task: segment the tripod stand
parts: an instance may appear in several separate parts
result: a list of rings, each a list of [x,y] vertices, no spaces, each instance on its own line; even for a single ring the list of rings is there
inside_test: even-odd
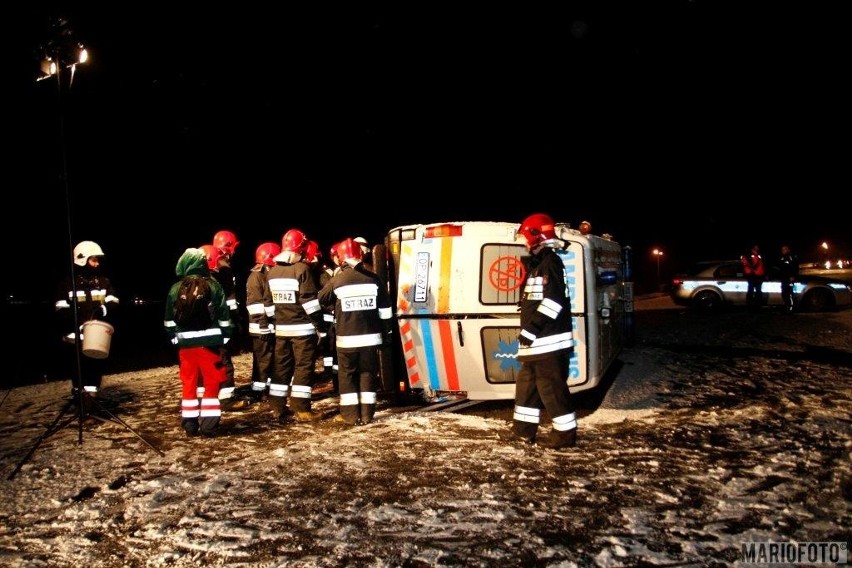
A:
[[[12,480],[40,446],[42,442],[71,423],[76,417],[78,421],[78,444],[83,444],[83,425],[87,416],[105,423],[112,422],[121,425],[161,456],[166,454],[153,445],[123,420],[102,406],[96,398],[79,387],[80,367],[80,347],[78,338],[75,345],[76,349],[77,376],[74,381],[78,387],[74,396],[69,397],[54,420],[38,438],[27,453],[16,466],[7,479]],[[87,413],[87,409],[100,411],[102,415]],[[74,409],[76,401],[76,415],[65,416]]]

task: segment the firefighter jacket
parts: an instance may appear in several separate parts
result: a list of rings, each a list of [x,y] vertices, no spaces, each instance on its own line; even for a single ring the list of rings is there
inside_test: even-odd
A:
[[[55,308],[64,342],[75,343],[73,304],[75,287],[77,300],[77,324],[81,326],[91,320],[105,321],[112,324],[114,322],[119,302],[109,278],[100,273],[99,269],[87,265],[74,270],[74,288],[70,276],[65,279],[60,283],[56,295]]]
[[[336,347],[342,351],[351,351],[359,348],[381,345],[390,330],[392,311],[387,290],[377,275],[359,264],[353,268],[348,265],[343,265],[340,270],[323,288],[319,294],[320,304],[335,312]]]
[[[274,308],[267,278],[269,268],[266,264],[259,263],[252,268],[246,282],[246,307],[248,315],[248,333],[253,336],[261,336],[274,333]]]
[[[236,279],[228,256],[224,255],[219,257],[216,269],[210,273],[221,286],[224,292],[230,313],[230,317],[235,335],[242,327],[242,320],[237,292]]]
[[[229,310],[225,294],[220,284],[211,276],[204,253],[199,249],[190,248],[186,250],[178,260],[175,271],[179,279],[171,288],[166,299],[164,322],[166,332],[171,342],[180,348],[187,347],[216,347],[224,345],[231,336],[233,331]],[[185,330],[178,326],[174,320],[174,308],[183,277],[192,275],[208,278],[215,319],[208,328],[200,330]]]
[[[564,351],[573,347],[572,326],[570,300],[564,265],[558,254],[551,248],[546,247],[530,257],[527,277],[524,284],[520,304],[520,320],[521,330],[519,339],[518,360],[533,360],[549,356],[556,352]]]
[[[312,271],[308,265],[299,261],[293,263],[278,261],[268,270],[267,277],[269,288],[269,299],[274,305],[274,323],[276,336],[289,337],[297,337],[315,334],[326,327],[323,321],[321,309],[317,297],[317,291]]]

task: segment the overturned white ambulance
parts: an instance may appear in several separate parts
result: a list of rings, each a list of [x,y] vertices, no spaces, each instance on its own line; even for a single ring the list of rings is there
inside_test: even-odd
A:
[[[390,230],[385,241],[387,264],[379,274],[388,280],[399,329],[391,372],[387,360],[383,366],[383,384],[388,389],[387,375],[393,374],[399,390],[433,400],[442,394],[459,393],[471,400],[513,399],[515,378],[521,367],[517,359],[520,296],[526,270],[523,258],[528,255],[525,247],[514,240],[519,223],[474,221],[401,226]],[[572,393],[597,386],[623,347],[625,338],[625,308],[632,310],[632,287],[624,279],[622,247],[612,239],[586,234],[557,223],[556,235],[567,243],[565,249],[557,251],[566,266],[573,318],[574,349],[570,357],[568,383]]]

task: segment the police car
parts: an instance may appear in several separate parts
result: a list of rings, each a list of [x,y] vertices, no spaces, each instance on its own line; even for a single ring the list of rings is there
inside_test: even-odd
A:
[[[699,262],[685,275],[676,276],[673,280],[670,294],[676,304],[703,310],[712,310],[727,306],[746,306],[747,284],[740,260]],[[852,305],[852,288],[846,281],[815,275],[800,275],[794,284],[793,288],[797,309],[804,311],[826,311]],[[765,280],[762,286],[763,304],[770,306],[783,306],[781,294],[781,280],[776,267],[768,266]]]

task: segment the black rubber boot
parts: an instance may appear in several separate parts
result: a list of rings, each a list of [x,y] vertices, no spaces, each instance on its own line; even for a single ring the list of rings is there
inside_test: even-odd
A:
[[[268,400],[272,408],[274,417],[279,423],[283,423],[292,417],[292,412],[287,405],[287,397],[277,396],[269,396]]]
[[[575,428],[565,431],[553,431],[547,441],[541,445],[550,449],[559,449],[572,448],[576,446],[577,429]]]
[[[181,420],[181,425],[187,435],[191,437],[198,435],[200,427],[197,419],[190,419],[186,418]]]

